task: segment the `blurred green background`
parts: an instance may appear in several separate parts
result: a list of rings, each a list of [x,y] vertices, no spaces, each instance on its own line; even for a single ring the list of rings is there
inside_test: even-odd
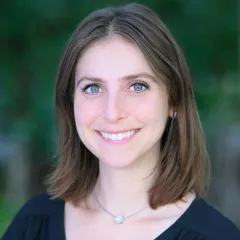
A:
[[[0,63],[0,184],[0,236],[1,236],[21,205],[31,196],[44,191],[43,180],[45,175],[49,170],[51,161],[56,149],[56,137],[53,118],[53,91],[56,73],[59,61],[70,36],[82,18],[95,9],[111,5],[126,3],[131,1],[115,0],[104,1],[58,0],[25,1],[14,0],[10,1],[1,1],[0,18],[0,50],[1,54]],[[240,80],[238,73],[239,54],[238,41],[238,11],[237,0],[146,0],[136,2],[145,4],[156,11],[169,28],[184,52],[191,70],[195,88],[196,99],[207,138],[207,142],[212,164],[212,180],[210,190],[206,199],[240,227],[240,215],[238,210],[240,206]]]

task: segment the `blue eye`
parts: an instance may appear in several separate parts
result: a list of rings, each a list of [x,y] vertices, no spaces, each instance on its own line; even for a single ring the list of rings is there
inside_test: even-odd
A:
[[[149,87],[146,83],[138,82],[133,84],[132,84],[130,88],[130,90],[138,93],[144,92],[145,90],[149,89]]]
[[[97,84],[90,84],[86,85],[83,89],[82,87],[82,91],[86,93],[91,95],[92,93],[92,95],[97,94],[103,91],[101,89]]]

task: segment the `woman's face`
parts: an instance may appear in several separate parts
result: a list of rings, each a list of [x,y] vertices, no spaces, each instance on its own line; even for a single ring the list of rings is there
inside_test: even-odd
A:
[[[168,98],[166,89],[161,82],[157,80],[139,48],[131,42],[119,37],[109,37],[98,41],[89,48],[78,61],[75,76],[74,113],[77,130],[80,138],[87,148],[99,159],[102,164],[115,168],[121,168],[130,166],[135,163],[144,159],[148,159],[148,161],[157,161],[160,153],[160,140],[164,130],[167,119],[169,115]]]

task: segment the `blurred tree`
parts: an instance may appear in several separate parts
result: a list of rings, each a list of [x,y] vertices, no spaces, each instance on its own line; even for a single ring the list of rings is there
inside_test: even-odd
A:
[[[28,152],[31,177],[33,186],[29,186],[31,193],[37,192],[42,186],[42,170],[47,168],[48,164],[47,159],[55,152],[55,133],[53,121],[53,86],[58,63],[70,35],[81,19],[94,9],[110,5],[126,3],[131,1],[112,0],[108,1],[101,0],[97,1],[58,0],[26,1],[13,0],[2,2],[0,14],[1,41],[0,48],[2,57],[0,61],[1,83],[0,92],[1,96],[0,107],[0,133],[11,136],[14,140],[28,142]],[[236,80],[237,68],[237,0],[220,0],[166,0],[162,1],[154,0],[136,1],[145,4],[157,11],[182,47],[188,60],[196,88],[196,96],[203,120],[208,120],[209,112],[221,105],[227,112],[224,118],[240,119],[237,102],[240,95],[239,84]]]

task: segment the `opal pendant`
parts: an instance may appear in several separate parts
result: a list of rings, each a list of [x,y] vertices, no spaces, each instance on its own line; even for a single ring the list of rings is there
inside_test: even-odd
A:
[[[115,218],[115,222],[116,224],[120,224],[123,223],[124,219],[125,220],[123,216],[116,216]]]

